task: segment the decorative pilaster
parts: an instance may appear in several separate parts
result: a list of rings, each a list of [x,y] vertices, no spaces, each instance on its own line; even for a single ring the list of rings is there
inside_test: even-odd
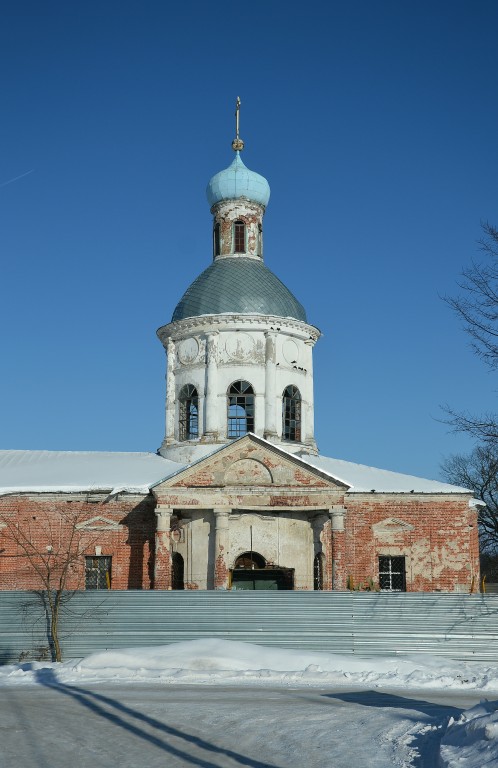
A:
[[[205,437],[212,440],[217,440],[219,431],[218,404],[218,369],[217,365],[218,349],[218,332],[210,332],[207,335],[206,349],[207,348],[205,401],[204,405],[205,421]]]
[[[172,508],[158,505],[155,511],[157,520],[155,538],[154,588],[156,590],[170,590],[172,587],[172,582],[171,563],[172,565],[170,542],[171,533],[170,529],[171,525]]]
[[[166,417],[165,444],[169,445],[173,443],[175,438],[176,395],[175,390],[175,374],[174,370],[175,364],[175,344],[171,337],[167,340],[167,370],[166,393]]]
[[[264,438],[270,440],[277,437],[276,414],[276,333],[268,331],[265,334],[266,343],[265,348],[265,415]]]
[[[304,432],[302,439],[305,444],[316,451],[316,444],[314,436],[314,396],[313,373],[313,360],[312,356],[313,342],[304,346],[307,350],[307,355],[308,359],[306,364],[307,370],[307,374],[305,380],[305,388],[303,393],[306,404],[306,412],[304,416]]]
[[[334,505],[329,511],[331,519],[331,537],[332,559],[332,590],[343,590],[347,589],[345,567],[345,520],[346,508],[341,505]]]
[[[214,564],[214,588],[218,590],[224,590],[228,589],[229,583],[229,566],[228,559],[229,537],[229,520],[230,510],[223,508],[215,508],[213,510],[215,517],[215,541]]]

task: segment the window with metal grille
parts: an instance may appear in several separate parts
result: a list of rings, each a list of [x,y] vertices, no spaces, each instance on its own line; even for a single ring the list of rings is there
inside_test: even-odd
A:
[[[220,240],[220,224],[216,223],[213,234],[214,248],[214,255],[216,256],[220,255],[221,251]]]
[[[192,384],[187,384],[180,390],[179,397],[179,437],[180,441],[194,439],[199,436],[198,423],[198,394],[196,389]]]
[[[405,556],[379,556],[379,586],[382,591],[406,591],[405,564]]]
[[[88,590],[103,590],[111,588],[111,556],[87,556],[85,559],[85,588]]]
[[[323,580],[324,562],[322,553],[317,553],[314,558],[314,591],[323,591]]]
[[[234,439],[254,431],[254,394],[253,389],[249,382],[240,380],[233,383],[228,390],[227,399],[227,416],[228,428],[227,430],[228,438]]]
[[[234,253],[245,253],[246,249],[245,242],[245,223],[239,220],[234,222]]]
[[[284,440],[301,442],[301,396],[297,387],[290,385],[284,390],[282,402],[282,435]]]

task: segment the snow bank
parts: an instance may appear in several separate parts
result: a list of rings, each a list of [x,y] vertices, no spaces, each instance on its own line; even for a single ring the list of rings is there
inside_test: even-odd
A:
[[[407,689],[455,689],[459,691],[498,691],[498,671],[482,663],[456,661],[423,655],[369,658],[320,652],[311,652],[269,647],[220,639],[200,639],[191,641],[147,648],[134,648],[97,652],[83,659],[63,663],[37,662],[0,666],[0,686],[26,683],[31,684],[45,681],[49,676],[54,682],[67,683],[84,681],[93,682],[182,682],[190,684],[257,684],[323,686],[340,686],[401,687]]]
[[[451,717],[446,732],[441,742],[440,753],[440,768],[450,768],[457,765],[465,766],[465,768],[479,768],[498,765],[498,701],[491,702],[483,700],[480,704],[466,711],[456,721]]]

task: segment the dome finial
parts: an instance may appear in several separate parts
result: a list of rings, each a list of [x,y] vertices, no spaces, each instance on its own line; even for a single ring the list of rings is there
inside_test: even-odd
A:
[[[242,151],[244,147],[244,143],[242,139],[240,139],[239,132],[239,115],[241,102],[240,97],[237,97],[236,104],[235,119],[236,117],[236,136],[232,143],[232,147],[235,152]]]

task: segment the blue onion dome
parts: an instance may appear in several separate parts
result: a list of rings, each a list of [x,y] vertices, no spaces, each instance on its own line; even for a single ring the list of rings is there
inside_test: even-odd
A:
[[[172,316],[172,322],[203,315],[222,314],[247,314],[270,315],[285,318],[289,317],[303,322],[307,322],[305,309],[282,282],[260,260],[244,257],[218,259],[197,277],[187,290],[178,304]]]
[[[233,199],[244,198],[267,207],[270,195],[270,188],[266,178],[248,169],[243,162],[238,150],[234,159],[230,166],[212,177],[207,187],[206,193],[210,208],[220,201]]]

